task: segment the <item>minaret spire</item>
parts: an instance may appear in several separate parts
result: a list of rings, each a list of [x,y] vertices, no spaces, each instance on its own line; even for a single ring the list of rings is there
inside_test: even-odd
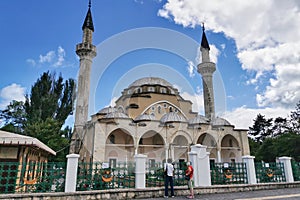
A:
[[[83,33],[82,43],[76,44],[76,53],[80,59],[80,65],[77,83],[76,103],[75,114],[75,121],[70,150],[70,153],[79,153],[81,146],[83,135],[83,127],[88,120],[89,97],[90,93],[90,74],[92,65],[92,61],[96,54],[96,47],[92,43],[93,34],[94,30],[93,22],[91,12],[91,1],[89,0],[88,11],[86,16],[82,27]]]
[[[205,33],[204,22],[202,28],[203,31],[202,36],[201,45],[200,49],[202,57],[202,62],[197,66],[198,70],[198,71],[202,76],[203,89],[204,97],[204,102],[205,116],[211,120],[215,117],[214,95],[213,86],[213,73],[215,72],[216,68],[215,63],[211,62],[210,60],[209,53],[210,49],[208,41]]]
[[[91,0],[89,0],[88,10],[84,23],[82,27],[82,31],[83,30],[86,28],[90,29],[90,30],[94,31],[93,20],[92,21],[91,6]]]
[[[207,38],[206,37],[204,23],[203,21],[202,25],[203,23],[202,27],[203,33],[202,34],[201,47],[205,48],[206,49],[210,50],[209,44]]]

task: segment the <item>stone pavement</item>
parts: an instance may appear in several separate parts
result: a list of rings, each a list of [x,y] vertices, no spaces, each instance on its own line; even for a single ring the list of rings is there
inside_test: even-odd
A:
[[[263,190],[256,191],[240,192],[229,193],[209,194],[201,194],[195,195],[195,199],[204,200],[274,200],[300,200],[300,188],[285,188],[285,189]],[[169,197],[168,199],[173,200],[185,200],[189,199],[184,196],[176,196],[173,198]],[[152,198],[150,199],[161,200],[165,200],[165,198],[161,197],[163,198]],[[145,200],[147,199],[143,199],[141,200]]]

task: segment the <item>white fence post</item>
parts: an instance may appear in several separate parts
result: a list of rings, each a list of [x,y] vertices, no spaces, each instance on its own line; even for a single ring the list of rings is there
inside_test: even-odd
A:
[[[246,155],[247,156],[242,156],[243,161],[246,165],[247,175],[248,183],[251,184],[257,184],[256,173],[254,162],[254,158],[255,158],[254,156]]]
[[[135,160],[135,188],[145,188],[146,178],[146,160],[147,156],[142,154],[138,154],[134,156]]]
[[[211,186],[211,179],[210,168],[209,155],[210,153],[206,151],[208,147],[198,144],[191,146],[191,152],[189,152],[190,160],[192,165],[194,169],[194,178],[193,176],[195,187],[202,186]]]
[[[65,192],[75,192],[76,190],[77,172],[78,165],[78,161],[79,155],[77,154],[70,154],[66,156],[67,160],[67,165],[65,181]]]
[[[279,157],[278,159],[281,164],[282,162],[284,166],[284,170],[286,181],[287,182],[294,182],[293,172],[292,170],[291,161],[291,157]]]

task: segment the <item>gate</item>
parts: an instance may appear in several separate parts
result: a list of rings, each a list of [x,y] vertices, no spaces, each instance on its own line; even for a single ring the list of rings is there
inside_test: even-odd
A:
[[[275,162],[271,163],[266,163],[260,162],[255,164],[257,183],[276,182],[285,182],[286,180],[284,172],[284,168],[283,163],[279,163]]]
[[[246,163],[211,163],[210,167],[211,171],[211,181],[212,185],[231,184],[244,184],[248,183],[246,167]]]
[[[135,162],[119,162],[111,165],[107,162],[95,162],[93,163],[78,163],[78,172],[76,188],[77,191],[94,190],[101,190],[117,188],[135,188]]]

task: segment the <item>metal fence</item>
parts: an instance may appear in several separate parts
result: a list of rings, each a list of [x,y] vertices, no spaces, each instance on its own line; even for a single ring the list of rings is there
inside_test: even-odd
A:
[[[246,167],[246,163],[212,163],[210,164],[211,174],[211,182],[213,185],[230,184],[244,184],[248,183]]]
[[[7,162],[0,162],[0,193],[22,193],[63,192],[65,189],[65,185],[66,163],[51,163],[30,161],[29,163]],[[78,166],[76,185],[76,191],[93,190],[101,190],[117,188],[135,188],[135,162],[122,162],[114,163],[102,162],[86,163],[80,162]],[[246,167],[246,163],[211,163],[210,167],[211,171],[211,181],[213,185],[220,184],[248,184]],[[286,182],[283,163],[264,163],[260,162],[255,164],[257,183],[273,182]],[[164,163],[152,162],[146,162],[146,187],[160,187],[164,186]],[[187,167],[185,162],[174,163],[174,186],[186,185],[185,174]],[[292,161],[293,176],[295,181],[300,181],[300,163]]]
[[[293,160],[291,163],[293,172],[294,181],[300,181],[300,162],[297,162]]]
[[[272,162],[274,163],[269,163],[257,162],[256,164],[255,162],[255,167],[256,173],[257,183],[276,182],[285,182],[286,180],[284,172],[284,168],[283,163],[278,163]]]
[[[33,193],[44,192],[59,192],[64,191],[65,181],[66,163],[45,163],[32,161],[29,163],[7,162],[0,162],[0,193],[24,193],[29,192]]]
[[[154,162],[147,162],[146,165],[146,187],[159,187],[164,186],[164,181],[165,177],[164,172],[165,171],[164,168],[165,167],[164,163],[158,162],[152,163]],[[174,164],[173,162],[174,170],[174,186],[179,186],[188,184],[187,183],[187,181],[185,179],[185,172],[187,168],[186,163],[187,162],[175,162]]]
[[[78,172],[76,188],[77,191],[94,190],[102,190],[116,188],[135,188],[135,162],[119,162],[114,164],[110,164],[107,162],[95,162],[93,163],[78,163]]]

